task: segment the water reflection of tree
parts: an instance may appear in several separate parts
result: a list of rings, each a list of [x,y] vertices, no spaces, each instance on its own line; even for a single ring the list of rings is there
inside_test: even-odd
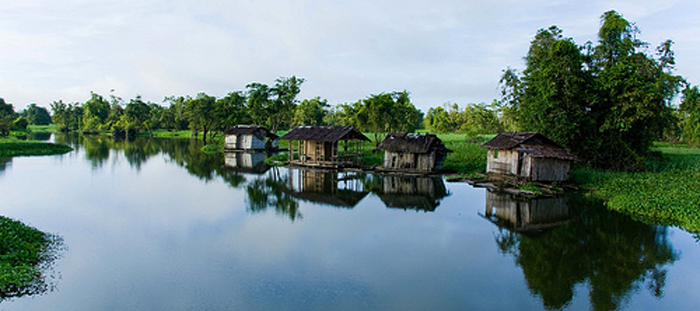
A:
[[[568,200],[569,207],[581,216],[574,221],[533,238],[502,229],[496,239],[502,252],[514,255],[517,264],[522,268],[530,290],[541,298],[545,307],[549,309],[560,309],[565,307],[572,301],[574,288],[578,284],[587,283],[590,289],[589,298],[593,310],[613,310],[619,308],[641,285],[645,284],[653,296],[658,297],[662,296],[666,273],[665,266],[676,261],[678,256],[667,239],[667,231],[665,227],[647,225],[633,220],[626,216],[608,211],[599,202],[582,198]]]
[[[254,213],[258,213],[266,211],[270,207],[274,208],[277,214],[286,215],[293,221],[302,218],[302,216],[298,209],[298,203],[296,199],[289,194],[290,193],[287,181],[288,177],[285,175],[280,175],[278,168],[273,168],[265,178],[254,180],[246,185],[247,198],[248,206],[248,210]]]
[[[12,164],[12,158],[10,157],[5,158],[1,157],[0,158],[0,175],[4,172],[7,167]]]
[[[0,301],[18,297],[40,295],[54,288],[56,280],[52,266],[55,261],[65,249],[61,237],[43,232],[14,220],[0,216]]]

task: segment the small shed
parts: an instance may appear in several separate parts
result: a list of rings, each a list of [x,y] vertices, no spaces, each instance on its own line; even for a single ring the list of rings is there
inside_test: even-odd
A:
[[[289,163],[299,165],[327,167],[334,167],[349,166],[355,164],[355,159],[361,156],[362,142],[371,140],[353,127],[331,126],[299,126],[281,137],[280,140],[289,140]],[[342,152],[339,148],[339,142],[343,142],[342,146]]]
[[[225,131],[225,149],[230,150],[270,150],[278,148],[278,136],[262,126],[244,125],[237,125]]]
[[[385,151],[383,169],[404,171],[433,172],[441,169],[447,155],[452,151],[445,147],[442,141],[435,134],[394,133],[390,133],[377,148]]]
[[[577,157],[550,139],[539,133],[531,132],[518,132],[514,133],[501,133],[480,147],[488,149],[487,158],[487,173],[505,176],[514,176],[531,181],[556,182],[568,180],[571,165],[574,161],[578,161]]]

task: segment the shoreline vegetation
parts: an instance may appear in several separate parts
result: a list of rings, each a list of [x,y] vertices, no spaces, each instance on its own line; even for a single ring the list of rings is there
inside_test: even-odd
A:
[[[587,191],[588,195],[604,199],[608,208],[627,214],[636,219],[648,223],[657,223],[679,227],[694,233],[700,233],[700,149],[687,147],[680,144],[656,143],[652,149],[653,154],[647,162],[648,170],[637,172],[623,172],[604,170],[578,165],[571,171],[571,180]],[[495,134],[469,136],[465,134],[437,134],[446,147],[454,151],[448,155],[444,165],[445,174],[454,177],[471,177],[482,176],[486,170],[486,150],[478,147],[482,144],[492,138]],[[28,132],[13,132],[14,136],[0,139],[0,157],[57,154],[69,152],[72,148],[64,145],[35,141],[26,141],[20,140],[32,132],[56,132],[56,127],[32,127]],[[136,135],[170,139],[199,139],[192,136],[192,131],[176,131],[159,130],[149,133],[140,133]],[[369,142],[364,145],[365,155],[362,160],[362,164],[367,166],[382,165],[382,152],[371,152],[374,148],[374,142]],[[286,163],[286,141],[280,141],[281,153],[273,156],[267,161],[271,166]],[[224,135],[219,135],[214,142],[203,147],[201,151],[209,153],[222,152]]]
[[[4,137],[0,137],[0,157],[33,156],[38,156],[64,154],[74,150],[70,146],[59,144],[35,140],[31,140],[31,135],[43,134],[48,135],[51,133],[56,131],[54,126],[30,126],[27,130],[21,131],[11,132],[11,135]]]

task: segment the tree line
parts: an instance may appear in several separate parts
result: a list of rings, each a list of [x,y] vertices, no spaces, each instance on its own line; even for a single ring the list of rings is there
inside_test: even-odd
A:
[[[326,100],[319,97],[298,101],[297,96],[305,79],[293,76],[278,78],[273,86],[257,82],[247,84],[245,91],[233,91],[220,99],[202,92],[194,96],[172,96],[164,98],[164,105],[145,101],[139,95],[125,103],[123,99],[113,95],[106,97],[96,93],[91,93],[91,98],[84,103],[66,103],[57,100],[50,105],[54,122],[61,131],[88,134],[110,131],[114,134],[122,133],[151,132],[158,129],[173,130],[191,130],[194,136],[201,134],[204,143],[212,142],[217,135],[237,124],[248,124],[265,126],[273,132],[284,130],[301,125],[333,125],[354,126],[364,131],[377,133],[375,138],[379,140],[383,133],[395,131],[413,132],[421,124],[422,114],[411,102],[408,91],[376,94],[351,104],[345,103],[332,108]]]

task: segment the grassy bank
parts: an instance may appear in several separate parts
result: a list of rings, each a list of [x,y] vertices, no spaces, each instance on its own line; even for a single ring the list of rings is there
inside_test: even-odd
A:
[[[496,135],[481,135],[473,137],[466,137],[466,135],[450,134],[438,134],[438,136],[443,142],[447,148],[453,151],[447,157],[443,166],[444,169],[463,176],[474,176],[478,174],[482,174],[486,172],[486,158],[487,150],[478,147]]]
[[[605,199],[608,207],[614,210],[630,215],[638,220],[650,223],[659,223],[681,227],[691,232],[700,233],[700,149],[688,148],[682,146],[660,145],[655,148],[660,152],[659,156],[649,162],[649,171],[636,173],[628,173],[599,171],[588,168],[579,168],[572,171],[572,179],[586,188],[593,190],[592,195]]]
[[[26,131],[12,132],[8,137],[0,137],[0,157],[29,156],[63,154],[74,150],[68,146],[59,144],[30,140],[25,139],[30,138],[38,133],[45,133],[50,136],[51,129],[46,126],[43,127],[35,127],[32,129]]]

